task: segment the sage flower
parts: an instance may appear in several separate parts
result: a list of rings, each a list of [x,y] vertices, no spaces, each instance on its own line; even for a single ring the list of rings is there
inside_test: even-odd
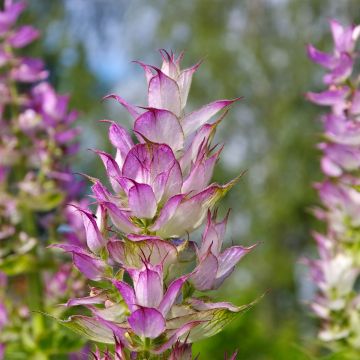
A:
[[[181,360],[191,359],[191,343],[216,334],[237,315],[255,303],[239,306],[226,302],[211,302],[211,299],[197,298],[195,290],[205,291],[218,288],[231,273],[239,260],[254,248],[237,245],[223,249],[227,217],[222,221],[216,222],[215,204],[237,183],[238,177],[224,185],[210,182],[214,168],[223,148],[212,144],[216,129],[232,103],[239,99],[215,101],[190,113],[186,113],[186,104],[193,75],[200,63],[183,71],[180,67],[181,57],[161,50],[163,62],[161,68],[138,62],[144,69],[148,87],[148,104],[144,107],[135,107],[117,95],[111,94],[105,98],[113,98],[126,108],[135,121],[131,132],[112,120],[102,120],[109,125],[109,139],[114,148],[114,155],[95,149],[104,166],[110,187],[90,176],[93,206],[74,206],[71,211],[77,216],[75,222],[82,221],[82,232],[87,243],[53,245],[72,254],[75,267],[92,282],[91,292],[86,296],[68,299],[67,306],[83,306],[91,310],[92,316],[78,314],[59,320],[62,324],[96,342],[116,345],[115,354],[95,352],[94,359],[134,359],[158,357]],[[207,217],[207,223],[199,246],[191,233],[205,223]],[[211,119],[221,111],[219,118]]]
[[[311,45],[308,46],[308,54],[311,60],[325,68],[327,72],[323,79],[327,89],[319,93],[308,93],[307,98],[318,105],[330,107],[330,112],[322,117],[324,140],[318,146],[322,152],[321,167],[326,179],[316,185],[322,205],[314,210],[315,217],[326,224],[325,234],[314,233],[320,259],[308,260],[311,276],[318,288],[318,293],[311,306],[314,312],[321,320],[321,328],[318,336],[324,343],[339,347],[344,346],[356,349],[360,349],[359,330],[358,294],[355,285],[359,276],[360,264],[357,250],[359,239],[358,233],[360,202],[358,167],[360,158],[359,125],[359,78],[354,72],[358,55],[356,48],[360,33],[360,26],[343,26],[335,20],[331,20],[330,24],[335,48],[331,54],[320,51]]]

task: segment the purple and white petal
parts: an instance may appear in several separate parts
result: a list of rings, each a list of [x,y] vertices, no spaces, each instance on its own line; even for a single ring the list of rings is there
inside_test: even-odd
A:
[[[173,281],[169,286],[166,292],[161,301],[160,305],[158,306],[158,310],[161,312],[164,317],[166,317],[168,312],[169,312],[177,297],[183,285],[189,277],[189,275],[185,275],[180,278]]]
[[[110,202],[104,202],[102,203],[105,208],[106,208],[113,223],[121,232],[126,233],[137,233],[141,230],[131,222],[129,217],[129,213],[126,211],[122,210],[119,208],[114,204]]]
[[[122,281],[113,280],[113,285],[117,288],[124,300],[128,307],[131,313],[137,309],[137,303],[135,293],[131,286],[126,283]]]
[[[133,216],[140,218],[152,219],[155,215],[157,210],[157,204],[154,193],[152,189],[149,185],[145,184],[139,184],[135,182],[134,186],[129,190],[129,206],[132,212]]]
[[[201,291],[208,290],[212,289],[215,281],[218,269],[218,261],[216,257],[209,251],[205,258],[200,259],[200,262],[191,275],[190,280],[193,284],[195,288]]]
[[[206,105],[199,109],[185,116],[182,121],[182,125],[185,136],[187,136],[195,131],[201,127],[204,124],[210,120],[213,116],[221,110],[229,106],[236,101],[240,100],[240,98],[230,100],[218,100]]]
[[[155,69],[158,74],[151,78],[148,89],[148,99],[149,107],[153,107],[153,108],[169,110],[177,116],[181,116],[181,106],[180,91],[176,81],[175,81],[166,75],[159,69]]]
[[[115,94],[109,94],[103,98],[103,100],[111,98],[114,99],[124,107],[135,120],[141,113],[140,109],[128,103],[123,99],[119,96]]]
[[[142,337],[154,339],[161,335],[165,330],[165,320],[161,313],[157,310],[152,308],[144,308],[142,307],[132,313],[128,319],[129,324],[134,332],[139,336]]]
[[[149,109],[149,110],[137,118],[134,125],[134,130],[152,142],[160,144],[166,144],[170,146],[174,152],[174,153],[183,149],[184,143],[184,135],[181,126],[177,117],[172,113],[170,111],[158,109]],[[144,141],[142,137],[138,135],[140,142]]]

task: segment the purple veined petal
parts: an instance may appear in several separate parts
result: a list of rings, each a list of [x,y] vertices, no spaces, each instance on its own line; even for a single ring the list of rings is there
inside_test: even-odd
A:
[[[169,110],[177,116],[181,116],[181,106],[180,91],[176,81],[167,76],[159,69],[155,69],[158,74],[151,78],[148,89],[148,99],[149,107],[153,107],[153,108]]]
[[[128,321],[132,329],[138,336],[148,338],[156,338],[160,335],[165,331],[165,320],[161,313],[157,310],[152,308],[140,308],[132,313],[128,319]]]
[[[109,129],[109,137],[110,141],[115,148],[116,146],[117,152],[115,159],[120,168],[122,167],[126,157],[131,148],[135,145],[134,144],[130,136],[125,128],[114,122],[111,122]]]
[[[118,180],[121,176],[121,172],[119,167],[118,165],[111,155],[105,152],[97,150],[94,151],[98,154],[102,161],[106,170],[110,182],[115,192],[119,192],[122,190],[119,184]]]
[[[108,211],[110,217],[113,223],[121,232],[126,233],[138,233],[140,230],[130,221],[128,213],[120,209],[114,204],[110,202],[103,202],[103,204]]]
[[[166,319],[167,314],[170,310],[176,299],[183,285],[189,277],[189,275],[185,275],[180,278],[173,281],[169,286],[166,292],[161,301],[160,306],[159,304],[158,309],[162,314]]]
[[[181,126],[177,117],[172,113],[170,111],[158,109],[149,109],[149,110],[137,118],[134,125],[134,131],[142,135],[147,139],[154,143],[165,144],[169,145],[175,153],[176,152],[183,149],[184,143],[184,135]],[[143,142],[142,136],[138,136],[140,141]]]
[[[157,203],[159,204],[165,201],[166,201],[169,196],[168,194],[165,194],[166,189],[169,182],[170,173],[168,170],[167,172],[163,172],[157,175],[154,180],[153,183],[152,187],[156,198]],[[176,183],[171,185],[176,185]]]
[[[183,184],[183,180],[179,163],[175,160],[174,161],[171,167],[168,172],[168,177],[167,175],[165,186],[163,190],[162,197],[160,198],[160,202],[163,202],[176,195],[180,193]],[[156,182],[155,181],[154,184],[154,188],[156,184]],[[157,177],[156,180],[158,179]]]
[[[95,219],[94,218],[93,214],[85,210],[80,208],[75,205],[70,205],[77,209],[80,213],[83,221],[84,229],[85,227],[87,245],[92,252],[97,253],[105,246],[106,241],[101,234],[99,230]]]
[[[306,94],[306,98],[311,101],[319,105],[329,106],[333,106],[343,102],[345,101],[345,97],[349,91],[349,87],[341,87],[343,88],[332,90],[327,90],[320,93],[317,93],[309,92]]]
[[[124,282],[123,281],[119,281],[113,280],[113,285],[117,288],[128,307],[131,313],[132,312],[133,312],[138,308],[137,305],[135,294],[134,290],[131,287],[131,286]]]
[[[107,248],[110,256],[113,260],[120,264],[124,264],[126,257],[124,245],[124,242],[121,240],[110,240],[107,244]]]
[[[222,149],[221,149],[217,153],[206,159],[201,160],[196,163],[192,168],[188,176],[185,180],[183,184],[182,191],[184,193],[188,193],[192,191],[198,192],[207,187],[212,177],[214,168],[219,156]]]
[[[218,261],[216,257],[209,251],[206,257],[202,258],[197,266],[191,275],[190,280],[192,282],[196,289],[201,290],[199,291],[209,290],[213,287],[218,269]]]
[[[200,226],[205,216],[207,209],[203,205],[203,203],[199,203],[194,198],[193,200],[189,199],[181,202],[177,207],[175,211],[171,217],[171,213],[166,213],[167,208],[164,207],[161,212],[159,217],[156,221],[154,225],[151,229],[153,230],[157,228],[156,234],[161,237],[165,238],[174,237],[179,237],[183,236],[186,232],[190,232],[199,226]],[[164,214],[168,219],[166,223],[162,217],[160,216]]]
[[[81,298],[77,298],[69,299],[66,304],[66,306],[70,307],[73,306],[85,305],[94,304],[103,304],[107,297],[104,293],[100,293],[98,294]]]
[[[159,215],[154,223],[150,228],[150,231],[155,231],[159,230],[162,226],[170,220],[175,213],[182,200],[184,199],[184,195],[179,194],[174,196],[167,201],[161,210]]]
[[[326,68],[331,69],[336,65],[337,60],[334,56],[318,50],[313,45],[309,44],[307,48],[308,57],[314,62]]]
[[[231,100],[218,100],[204,106],[198,110],[192,112],[184,117],[182,121],[182,126],[186,138],[190,134],[197,130],[201,126],[210,120],[216,113],[225,108],[229,106],[233,103],[241,99],[242,98],[238,98]]]
[[[135,182],[134,186],[130,189],[129,194],[129,206],[132,212],[133,216],[140,218],[152,219],[155,215],[157,210],[157,204],[154,193],[150,185],[144,184],[140,184]]]
[[[134,182],[133,180],[126,177],[121,177],[117,179],[117,181],[119,184],[122,190],[128,198],[130,189],[134,186]]]
[[[135,120],[141,113],[140,109],[128,103],[123,99],[119,96],[115,94],[109,94],[103,98],[103,100],[111,98],[114,99],[124,107]]]
[[[78,270],[91,280],[97,281],[102,279],[106,266],[106,264],[100,259],[95,257],[91,254],[86,251],[82,248],[77,246],[65,244],[58,244],[49,246],[51,248],[59,248],[67,252],[72,253],[74,265],[78,268]]]
[[[27,45],[39,37],[39,31],[33,27],[31,26],[25,25],[27,26],[21,26],[15,33],[10,36],[8,40],[11,46],[15,48],[19,48],[23,47]]]
[[[136,276],[132,276],[133,272],[132,270],[130,274],[133,278],[135,294],[137,303],[137,305],[153,308],[157,308],[159,305],[163,297],[163,284],[162,273],[158,272],[147,267],[140,271],[136,270]]]
[[[161,56],[163,60],[161,68],[161,71],[166,75],[174,80],[177,80],[179,74],[179,70],[180,70],[178,65],[175,61],[173,53],[169,54],[165,49],[160,49],[159,51]]]
[[[127,155],[122,168],[123,176],[136,181],[139,183],[151,184],[150,172],[151,162],[151,157],[149,153],[149,144],[137,144],[131,149]]]
[[[163,264],[165,268],[174,262],[178,254],[176,247],[167,241],[165,241],[160,238],[152,236],[143,236],[141,235],[137,236],[134,234],[130,234],[126,236],[130,241],[125,241],[115,240],[108,242],[108,249],[111,257],[117,262],[121,264],[125,267],[142,267],[143,265],[142,259],[146,259],[147,262],[153,265]],[[137,242],[134,246],[133,242]]]
[[[222,244],[225,233],[227,221],[229,213],[228,213],[225,218],[222,222],[216,223],[212,218],[211,213],[209,210],[208,213],[207,222],[205,230],[203,234],[200,248],[198,251],[198,257],[201,258],[206,255],[206,254],[210,249],[214,256],[218,257],[221,251]]]
[[[183,325],[174,332],[171,336],[168,341],[167,341],[156,349],[152,350],[152,353],[156,354],[160,354],[167,350],[176,343],[179,339],[181,337],[188,333],[195,327],[202,323],[202,321],[193,321]]]
[[[219,287],[223,282],[233,271],[235,266],[241,259],[244,256],[253,249],[257,245],[254,245],[248,248],[240,246],[233,246],[227,249],[219,256],[218,261],[219,265],[218,270],[216,276],[216,281],[213,287],[215,289]]]
[[[164,144],[147,143],[145,144],[138,144],[133,147],[128,154],[125,160],[122,171],[124,176],[134,180],[139,183],[147,184],[152,186],[156,198],[159,199],[159,193],[164,194],[168,197],[175,193],[179,193],[182,185],[182,179],[180,167],[176,159],[172,150],[168,145]],[[161,186],[159,186],[158,177],[160,175],[162,176]]]
[[[204,145],[209,144],[215,132],[216,127],[218,123],[217,122],[213,124],[204,124],[193,137],[190,136],[184,155],[179,159],[179,163],[182,171],[185,175],[188,171],[187,170],[197,157],[201,149]]]
[[[160,213],[159,219],[157,219],[154,225],[150,230],[152,231],[156,229],[156,235],[157,235],[163,238],[174,237],[181,237],[187,232],[191,232],[201,225],[205,217],[208,210],[236,183],[237,179],[236,179],[223,186],[215,184],[208,187],[201,192],[188,199],[183,200],[175,209],[173,214],[173,207],[170,207],[171,213],[160,220],[163,211],[164,211],[166,204]]]
[[[170,264],[174,262],[178,254],[178,251],[175,245],[161,238],[156,236],[144,235],[132,234],[128,234],[127,237],[131,242],[137,242],[136,246],[140,249],[138,256],[140,258],[140,253],[145,260],[149,263],[154,266],[162,264],[165,267]]]
[[[343,82],[351,75],[354,63],[354,59],[348,54],[346,53],[342,53],[338,62],[337,66],[335,66],[331,73],[324,76],[324,83],[328,85],[334,84],[338,84]]]
[[[73,255],[73,260],[74,264],[79,270],[81,272],[88,278],[91,280],[93,280],[97,281],[102,279],[105,269],[106,265],[105,264],[102,260],[89,256],[83,254],[79,254],[74,252]]]
[[[97,201],[102,202],[107,201],[111,198],[111,194],[110,193],[105,186],[103,186],[101,182],[97,179],[96,179],[94,184],[91,188],[94,195]]]
[[[202,61],[201,61],[189,68],[181,71],[180,75],[178,77],[177,81],[180,91],[181,105],[181,109],[185,108],[189,92],[191,86],[192,78],[193,75],[197,70],[201,64]]]

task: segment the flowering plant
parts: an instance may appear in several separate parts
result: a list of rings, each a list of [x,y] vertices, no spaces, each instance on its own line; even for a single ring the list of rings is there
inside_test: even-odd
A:
[[[322,118],[324,129],[324,140],[318,145],[322,152],[321,167],[327,179],[316,185],[323,207],[315,209],[315,216],[326,224],[326,234],[314,233],[320,258],[309,261],[312,277],[320,290],[312,305],[314,312],[322,320],[322,328],[318,335],[320,339],[336,348],[342,345],[356,349],[360,349],[360,338],[359,295],[355,287],[360,268],[359,247],[359,222],[360,200],[359,188],[360,132],[360,101],[359,76],[353,72],[357,58],[356,44],[360,34],[360,26],[345,27],[333,19],[330,23],[334,44],[333,54],[324,53],[309,45],[308,52],[310,59],[326,68],[328,72],[323,79],[327,89],[320,93],[308,93],[306,98],[317,104],[330,107],[331,111]]]
[[[224,185],[211,182],[212,173],[222,148],[211,144],[216,129],[225,114],[211,123],[213,117],[240,99],[215,101],[189,113],[184,112],[193,75],[200,63],[184,70],[180,68],[182,53],[179,57],[162,50],[162,69],[138,62],[144,68],[148,90],[148,105],[144,107],[134,107],[115,94],[105,97],[114,99],[122,105],[134,119],[133,137],[118,123],[104,119],[109,125],[109,138],[116,151],[115,157],[102,151],[96,151],[104,165],[111,189],[102,184],[98,179],[88,177],[92,183],[92,195],[96,209],[95,214],[87,208],[76,207],[82,218],[86,234],[87,247],[62,244],[56,246],[72,254],[74,265],[92,282],[89,296],[69,299],[67,306],[84,306],[91,312],[90,316],[74,315],[66,320],[60,320],[63,324],[96,342],[116,345],[115,359],[191,359],[191,343],[216,334],[237,315],[249,308],[252,304],[239,307],[227,302],[213,302],[202,293],[217,289],[232,272],[238,261],[255,247],[232,246],[223,250],[223,243],[228,215],[221,221],[217,220],[216,203],[234,186],[238,178]],[[189,238],[190,234],[206,221],[200,244]],[[94,358],[101,359],[101,354],[97,351]],[[104,359],[112,358],[109,353],[104,355]]]
[[[57,232],[58,226],[66,221],[65,204],[75,200],[82,185],[76,180],[70,170],[68,159],[77,151],[77,144],[74,140],[78,132],[72,125],[77,116],[77,112],[68,110],[69,97],[57,94],[51,85],[45,81],[48,75],[41,60],[22,56],[19,51],[40,36],[38,30],[28,25],[16,27],[16,21],[27,5],[23,2],[14,2],[6,0],[0,15],[0,124],[1,128],[0,139],[0,358],[12,355],[20,359],[47,359],[50,353],[64,352],[61,343],[66,341],[66,333],[48,321],[46,323],[41,315],[32,311],[50,311],[71,290],[81,294],[82,283],[69,264],[45,251],[45,246],[59,239]],[[83,230],[78,231],[74,229],[66,234],[71,243],[81,240]],[[79,346],[68,341],[69,348]],[[74,280],[70,288],[69,279]]]

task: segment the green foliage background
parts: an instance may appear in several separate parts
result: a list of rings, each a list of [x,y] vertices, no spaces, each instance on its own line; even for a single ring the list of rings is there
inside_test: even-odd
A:
[[[195,346],[195,353],[200,353],[202,359],[222,359],[225,352],[231,353],[238,348],[239,359],[254,360],[316,359],[324,355],[316,341],[316,322],[307,310],[306,303],[312,295],[313,289],[299,260],[304,256],[315,256],[314,246],[310,234],[311,229],[319,227],[308,211],[318,200],[311,184],[320,179],[319,154],[315,147],[321,130],[317,118],[321,111],[304,100],[304,91],[321,89],[321,71],[306,58],[305,43],[312,42],[324,50],[332,49],[327,20],[334,17],[346,23],[359,21],[359,2],[355,0],[193,0],[189,1],[141,0],[67,0],[59,1],[38,0],[30,2],[30,10],[23,18],[24,22],[32,22],[43,32],[43,39],[29,50],[35,54],[43,56],[52,72],[51,80],[61,92],[71,92],[73,106],[80,110],[81,148],[74,170],[102,177],[102,168],[98,160],[87,148],[108,148],[105,126],[95,120],[110,118],[129,125],[129,119],[118,105],[100,102],[101,97],[115,91],[137,104],[144,104],[145,86],[140,69],[129,61],[136,59],[158,63],[155,50],[161,48],[186,51],[185,64],[190,65],[203,58],[204,62],[194,79],[190,97],[190,108],[221,98],[244,97],[223,122],[216,139],[226,146],[214,177],[218,181],[227,181],[247,168],[247,174],[221,205],[223,209],[232,208],[228,236],[228,242],[245,244],[260,243],[255,251],[242,261],[230,280],[212,296],[220,300],[230,300],[239,305],[248,302],[267,291],[266,296],[256,307],[231,324],[224,332]],[[347,355],[339,354],[338,359],[345,359]]]

